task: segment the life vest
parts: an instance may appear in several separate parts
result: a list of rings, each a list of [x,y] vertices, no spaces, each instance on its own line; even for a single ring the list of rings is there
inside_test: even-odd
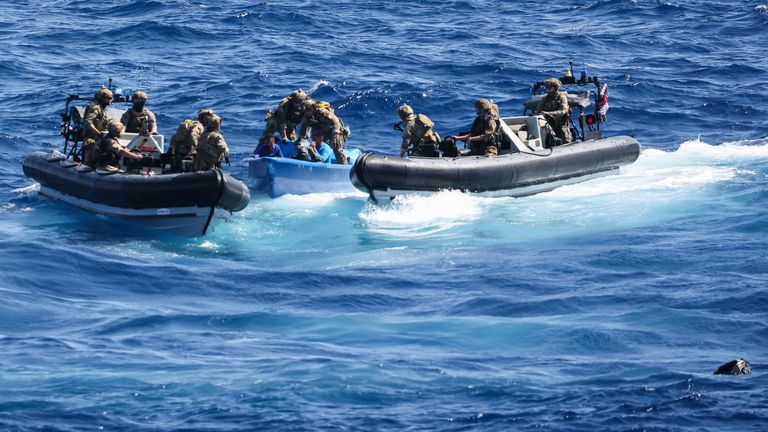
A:
[[[149,129],[149,120],[150,118],[146,108],[143,109],[141,113],[137,114],[132,108],[127,110],[128,117],[125,126],[125,132],[137,133],[142,132],[143,128]]]

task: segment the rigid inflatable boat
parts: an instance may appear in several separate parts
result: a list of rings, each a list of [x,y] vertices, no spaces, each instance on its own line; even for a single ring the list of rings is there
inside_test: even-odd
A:
[[[548,191],[560,186],[584,181],[598,177],[617,173],[620,167],[633,163],[639,156],[641,148],[637,140],[630,136],[603,137],[599,125],[604,122],[607,105],[606,87],[601,88],[597,77],[583,77],[579,82],[569,77],[562,77],[563,84],[583,86],[594,84],[598,89],[597,93],[583,92],[578,95],[569,95],[569,104],[576,114],[578,125],[570,117],[570,123],[577,141],[559,146],[543,115],[528,115],[501,118],[502,149],[500,155],[491,157],[481,156],[468,156],[468,150],[460,150],[457,157],[415,157],[405,158],[367,153],[359,158],[350,174],[350,179],[356,188],[368,194],[372,200],[393,199],[399,195],[428,194],[443,190],[459,190],[484,196],[506,196],[519,197]],[[529,110],[536,106],[536,101],[542,97],[534,94],[544,83],[536,83],[533,97],[523,105]],[[583,109],[588,106],[591,93],[595,95],[597,109],[594,114],[584,114]]]
[[[248,204],[250,197],[249,189],[244,183],[217,169],[200,172],[170,173],[163,154],[163,136],[122,133],[120,140],[129,150],[142,153],[147,163],[143,166],[130,169],[121,162],[120,169],[106,170],[96,170],[77,162],[80,158],[78,129],[82,118],[82,107],[69,107],[69,101],[78,100],[77,96],[70,96],[63,115],[62,132],[66,139],[64,152],[35,152],[26,157],[23,163],[23,170],[26,176],[40,184],[40,194],[93,213],[117,218],[146,227],[186,236],[201,236],[211,231],[216,223],[232,212],[243,210]],[[119,118],[120,111],[109,109],[108,116]]]
[[[255,157],[246,159],[249,167],[249,184],[255,190],[265,193],[274,198],[287,194],[301,195],[315,193],[351,193],[357,191],[349,180],[350,174],[350,169],[362,153],[359,149],[345,148],[345,154],[348,159],[348,165],[342,165],[335,163],[335,157],[329,145],[324,143],[319,150],[323,162],[314,162],[292,158],[296,153],[296,147],[291,140],[284,143],[275,143],[280,146],[284,157]]]

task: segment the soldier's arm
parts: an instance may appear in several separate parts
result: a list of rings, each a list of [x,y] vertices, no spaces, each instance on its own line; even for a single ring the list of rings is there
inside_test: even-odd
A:
[[[220,159],[225,161],[228,165],[230,162],[228,148],[223,136],[219,134],[218,133],[217,142],[218,149],[220,153]]]
[[[279,132],[283,140],[287,139],[286,134],[286,126],[288,121],[287,116],[287,109],[285,105],[281,104],[274,112],[275,119],[277,123],[277,132]]]
[[[156,116],[151,111],[147,110],[148,118],[148,130],[150,134],[157,134],[157,127]]]
[[[299,136],[299,141],[307,139],[308,135],[309,123],[309,118],[306,114],[304,115],[303,115],[300,123]]]
[[[404,124],[402,136],[401,151],[400,156],[403,157],[407,151],[411,141],[412,135],[412,130],[413,122],[407,120]]]
[[[94,107],[89,109],[85,119],[84,123],[86,127],[93,135],[98,135],[102,132],[97,128],[95,126],[93,122],[97,118],[97,114],[98,108]]]
[[[223,136],[222,135],[218,135],[216,144],[219,150],[222,154],[227,153],[228,153],[228,147]]]
[[[131,115],[130,113],[130,109],[127,109],[122,115],[120,119],[120,122],[124,125],[122,126],[127,127],[130,120]]]

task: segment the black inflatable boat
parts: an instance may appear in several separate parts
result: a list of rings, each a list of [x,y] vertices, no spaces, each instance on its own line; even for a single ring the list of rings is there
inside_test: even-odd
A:
[[[476,156],[449,158],[403,158],[366,153],[356,163],[351,173],[351,179],[356,188],[369,194],[372,200],[391,199],[399,195],[431,193],[442,190],[454,189],[485,196],[524,196],[548,191],[560,186],[584,181],[617,172],[619,167],[634,162],[640,154],[640,145],[633,137],[620,136],[561,146],[539,152],[519,152],[492,157]]]
[[[96,171],[67,159],[60,153],[34,152],[24,160],[23,169],[26,176],[40,184],[40,194],[91,212],[108,216],[122,218],[144,226],[186,236],[198,236],[206,234],[222,216],[221,211],[236,212],[244,209],[249,203],[250,195],[247,186],[242,182],[218,170],[199,172],[151,175]]]
[[[501,118],[500,142],[504,142],[499,157],[467,156],[468,149],[446,158],[445,153],[439,153],[439,157],[413,157],[405,158],[367,153],[359,158],[350,173],[350,179],[356,188],[367,193],[373,201],[392,199],[399,195],[432,193],[442,190],[458,190],[485,196],[524,196],[548,191],[563,185],[581,182],[597,177],[617,173],[620,167],[633,163],[639,156],[641,148],[637,140],[630,136],[603,137],[599,125],[604,122],[607,108],[607,86],[601,87],[597,77],[583,77],[578,82],[571,77],[562,77],[563,84],[579,86],[596,86],[598,91],[584,91],[569,96],[569,103],[578,123],[569,118],[571,129],[577,141],[563,145],[556,138],[543,115],[528,115]],[[523,105],[532,112],[541,96],[535,94],[544,82],[534,85],[534,96]],[[588,106],[590,95],[595,95],[596,109],[592,115],[582,112]]]
[[[228,213],[241,211],[248,205],[250,198],[249,189],[243,182],[217,169],[200,172],[172,173],[164,155],[164,140],[162,135],[143,135],[132,133],[123,133],[119,139],[128,150],[144,154],[144,163],[138,167],[127,167],[121,160],[119,170],[116,166],[109,170],[95,170],[79,162],[82,158],[81,133],[84,108],[80,106],[70,106],[70,102],[84,99],[72,94],[67,100],[62,117],[62,134],[65,138],[64,152],[35,152],[26,157],[23,163],[23,171],[26,176],[40,184],[40,194],[96,214],[119,218],[135,224],[184,236],[201,236],[211,231],[217,222],[225,218]],[[106,113],[112,118],[119,118],[121,112],[109,107]]]

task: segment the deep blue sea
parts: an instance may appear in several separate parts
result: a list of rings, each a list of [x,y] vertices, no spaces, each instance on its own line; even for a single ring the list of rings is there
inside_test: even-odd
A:
[[[277,1],[1,0],[0,13],[0,431],[14,431],[765,431],[768,425],[768,3],[760,0],[392,1],[377,0]],[[473,100],[483,96],[496,101],[505,115],[518,115],[534,81],[562,75],[569,62],[610,84],[609,134],[633,134],[645,148],[638,161],[619,174],[525,198],[480,198],[449,191],[375,206],[362,194],[253,197],[250,206],[205,238],[183,238],[135,228],[45,199],[22,173],[22,159],[32,151],[61,148],[58,126],[67,93],[90,95],[111,77],[117,87],[147,90],[161,132],[169,137],[179,122],[210,106],[221,115],[233,162],[225,170],[243,179],[267,109],[298,87],[332,104],[353,132],[347,145],[396,155],[400,145],[395,108],[405,102],[431,117],[443,136],[459,130],[474,118]],[[718,365],[741,356],[754,365],[749,376],[713,376]]]

